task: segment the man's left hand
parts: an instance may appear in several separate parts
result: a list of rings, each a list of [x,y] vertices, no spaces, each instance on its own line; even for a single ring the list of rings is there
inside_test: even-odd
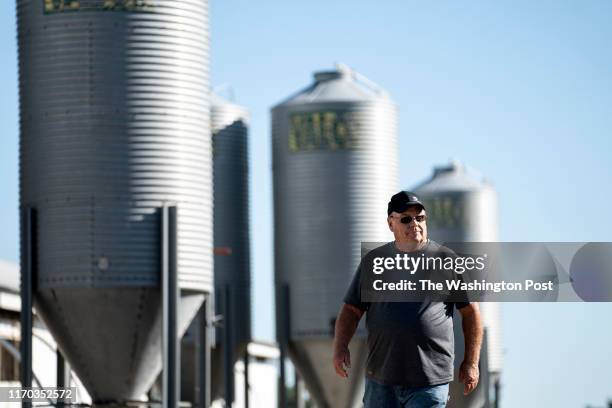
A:
[[[464,382],[464,395],[470,394],[476,387],[478,383],[479,379],[479,369],[477,364],[470,363],[464,362],[460,365],[459,376],[459,381]]]

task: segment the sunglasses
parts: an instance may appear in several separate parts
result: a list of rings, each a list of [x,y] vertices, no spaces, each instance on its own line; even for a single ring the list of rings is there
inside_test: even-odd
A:
[[[418,215],[416,216],[409,216],[395,217],[393,218],[398,218],[402,224],[410,224],[414,219],[416,223],[420,223],[424,222],[427,218],[427,216],[425,215]]]

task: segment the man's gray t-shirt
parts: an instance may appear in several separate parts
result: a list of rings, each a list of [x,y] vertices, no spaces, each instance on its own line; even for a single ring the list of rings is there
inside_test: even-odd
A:
[[[461,308],[466,306],[470,303],[449,303],[428,301],[416,302],[362,302],[360,289],[361,269],[360,265],[343,301],[366,312],[366,320],[368,353],[366,377],[385,385],[399,385],[411,387],[420,387],[447,383],[453,380],[454,341],[452,316],[454,307]],[[430,240],[422,250],[407,254],[411,256],[419,256],[424,252],[428,255],[432,253],[453,256],[453,252]],[[394,257],[398,254],[404,255],[395,246],[393,241],[374,250],[377,256]]]

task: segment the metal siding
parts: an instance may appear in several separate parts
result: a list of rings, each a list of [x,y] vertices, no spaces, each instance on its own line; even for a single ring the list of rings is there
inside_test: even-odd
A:
[[[429,237],[439,242],[496,242],[498,238],[498,208],[497,195],[493,187],[488,183],[475,180],[467,175],[463,166],[454,162],[450,166],[437,169],[432,178],[414,190],[427,204],[439,200],[449,199],[454,203],[460,223],[454,226],[446,227],[432,227],[428,224],[428,233]],[[501,320],[501,308],[498,303],[484,302],[480,304],[484,324],[488,331],[488,358],[490,371],[496,373],[501,372],[503,366]]]
[[[272,109],[272,130],[274,205],[275,283],[278,289],[287,283],[290,297],[289,312],[290,324],[289,354],[318,406],[347,408],[360,405],[365,368],[366,352],[364,331],[359,330],[351,343],[353,366],[350,381],[343,381],[329,368],[332,345],[332,326],[346,291],[359,263],[361,241],[388,241],[393,238],[386,225],[386,208],[389,197],[398,190],[398,151],[396,107],[384,92],[374,93],[362,86],[351,73],[341,71],[320,75],[316,83]],[[290,151],[288,146],[289,116],[294,113],[329,111],[346,112],[351,118],[358,146],[350,149]]]
[[[387,241],[392,238],[386,224],[386,208],[389,197],[397,190],[398,180],[396,121],[394,105],[386,100],[368,102],[311,103],[303,106],[279,107],[273,111],[274,188],[275,216],[275,267],[277,284],[281,282],[290,284],[292,339],[314,336],[330,336],[331,321],[335,318],[360,259],[360,241]],[[361,147],[355,149],[331,151],[327,150],[309,151],[290,153],[287,148],[288,118],[291,113],[309,111],[339,110],[350,111],[360,130],[356,133]]]
[[[154,12],[77,11],[42,14],[42,1],[18,1],[21,115],[21,201],[23,206],[35,206],[39,212],[39,284],[41,288],[86,285],[94,286],[157,285],[159,278],[156,255],[159,251],[159,208],[166,202],[178,205],[179,281],[183,289],[212,291],[212,164],[209,113],[208,60],[208,12],[205,0],[155,1]],[[96,265],[102,256],[109,260],[109,270],[101,271]]]
[[[495,190],[487,183],[468,177],[463,166],[455,162],[447,166],[437,167],[431,179],[415,188],[414,191],[423,199],[428,211],[428,237],[439,242],[497,242],[497,200]],[[501,310],[499,303],[481,302],[480,307],[487,338],[486,350],[481,351],[481,355],[485,353],[489,371],[481,375],[482,383],[473,393],[466,397],[462,396],[463,384],[457,381],[451,383],[449,392],[451,396],[449,406],[456,408],[471,408],[482,407],[490,390],[482,388],[488,375],[494,379],[499,377],[502,367]],[[455,379],[464,354],[464,338],[457,312],[454,322],[455,350]],[[439,211],[440,207],[446,210]]]
[[[230,322],[233,328],[232,332],[236,343],[244,346],[250,341],[251,323],[251,296],[249,218],[249,183],[247,127],[248,123],[248,112],[243,108],[214,96],[212,101],[211,118],[213,132],[214,168],[214,239],[215,247],[231,247],[231,254],[227,256],[215,256],[215,273],[216,306],[224,305],[220,297],[224,286],[229,285],[232,291],[233,318]]]
[[[38,210],[38,282],[35,303],[69,362],[96,401],[121,401],[138,399],[151,386],[161,367],[160,232],[159,208],[166,203],[178,206],[178,269],[180,289],[213,292],[212,147],[209,116],[208,51],[208,5],[206,0],[152,0],[154,12],[76,11],[43,14],[42,0],[17,0],[20,89],[20,198],[22,208],[32,206]],[[183,290],[178,317],[180,334],[184,331],[203,300],[203,295]]]

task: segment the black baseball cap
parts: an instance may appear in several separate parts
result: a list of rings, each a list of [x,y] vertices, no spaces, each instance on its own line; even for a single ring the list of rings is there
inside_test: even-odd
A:
[[[411,206],[420,206],[423,210],[425,207],[416,194],[412,192],[406,191],[400,191],[400,192],[392,196],[390,201],[388,204],[388,216],[394,211],[400,213],[404,212]]]

